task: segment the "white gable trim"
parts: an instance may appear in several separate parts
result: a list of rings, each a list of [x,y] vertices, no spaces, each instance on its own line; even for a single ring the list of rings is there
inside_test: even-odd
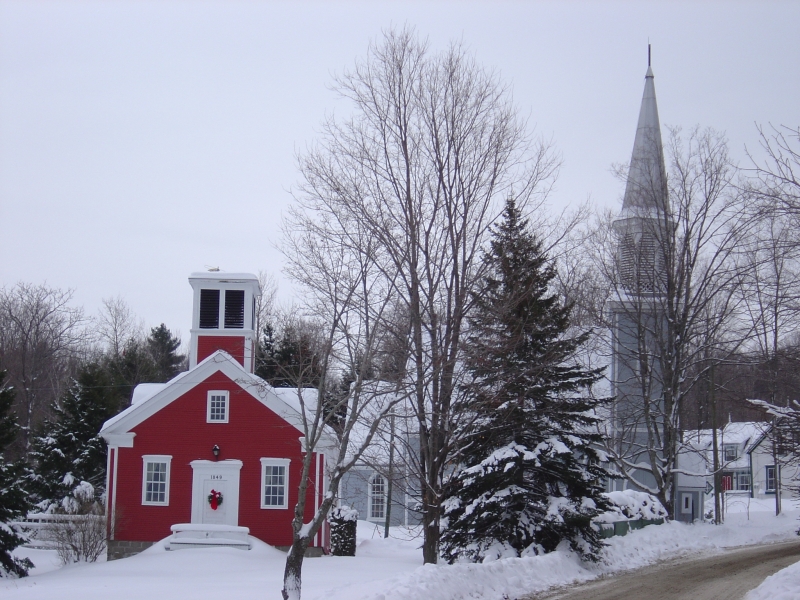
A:
[[[127,432],[125,433],[109,433],[104,435],[105,440],[110,447],[124,447],[128,448],[133,447],[135,434]]]
[[[216,372],[221,372],[269,409],[302,433],[301,415],[296,410],[273,393],[269,384],[260,378],[247,372],[237,361],[220,349],[205,359],[194,368],[177,376],[167,383],[163,389],[150,398],[130,407],[106,422],[99,433],[109,444],[119,439],[119,434],[125,434],[138,425],[184,395],[193,388],[205,381]]]

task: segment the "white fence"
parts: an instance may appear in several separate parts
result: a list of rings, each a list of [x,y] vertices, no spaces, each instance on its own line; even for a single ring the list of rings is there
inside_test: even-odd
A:
[[[19,527],[27,539],[25,546],[35,548],[55,548],[55,530],[58,523],[79,523],[98,520],[105,523],[105,515],[75,515],[40,513],[28,513],[26,520],[11,522],[10,525]]]

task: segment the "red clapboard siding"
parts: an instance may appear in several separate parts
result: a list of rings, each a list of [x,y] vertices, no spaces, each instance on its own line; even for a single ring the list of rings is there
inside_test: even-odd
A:
[[[221,336],[199,335],[197,339],[197,362],[200,362],[218,350],[222,350],[228,353],[244,367],[245,339],[243,336]]]
[[[156,541],[170,535],[170,525],[191,521],[192,469],[189,462],[199,459],[213,460],[211,449],[216,444],[221,448],[220,459],[237,459],[243,462],[240,477],[239,525],[249,527],[252,535],[272,545],[289,546],[292,541],[291,521],[302,467],[302,457],[298,431],[219,371],[132,429],[135,434],[133,448],[120,448],[116,495],[117,522],[114,539],[136,541]],[[260,509],[261,457],[290,459],[287,509]],[[168,506],[142,506],[143,455],[149,454],[172,455]],[[206,423],[207,395],[208,390],[226,390],[230,392],[229,423]],[[310,521],[314,511],[314,482],[320,475],[313,467],[307,499],[305,522]]]

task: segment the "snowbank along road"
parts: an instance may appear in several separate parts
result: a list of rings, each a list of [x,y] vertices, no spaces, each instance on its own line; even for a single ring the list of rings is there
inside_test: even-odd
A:
[[[630,573],[581,585],[529,596],[522,600],[718,600],[741,600],[747,592],[756,587],[767,577],[800,560],[800,540],[729,551],[700,559],[680,559],[640,569]]]

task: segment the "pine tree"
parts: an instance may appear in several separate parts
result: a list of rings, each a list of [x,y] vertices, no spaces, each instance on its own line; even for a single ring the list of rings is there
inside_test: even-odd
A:
[[[185,356],[177,353],[181,343],[181,339],[173,335],[163,322],[159,327],[152,328],[146,342],[147,348],[153,361],[155,372],[154,382],[167,382],[179,373],[185,360]]]
[[[473,561],[554,551],[563,539],[584,558],[596,560],[602,543],[591,519],[607,507],[600,483],[605,474],[594,447],[601,441],[592,431],[597,419],[592,412],[601,403],[589,393],[589,387],[601,377],[601,370],[588,370],[579,364],[576,355],[589,334],[569,336],[569,309],[548,289],[556,273],[538,241],[521,218],[513,199],[508,199],[503,221],[494,228],[490,249],[483,260],[486,273],[474,297],[475,310],[470,320],[469,381],[464,388],[463,413],[471,418],[460,434],[458,459],[461,468],[449,481],[444,505],[447,525],[442,537],[443,555],[451,562],[462,556]]]
[[[257,350],[256,359],[255,374],[271,384],[273,387],[278,374],[278,366],[276,360],[276,352],[275,329],[271,323],[266,323],[262,329],[261,336]]]
[[[134,388],[141,383],[161,383],[169,381],[186,368],[186,356],[178,353],[181,341],[162,323],[159,327],[151,328],[148,338],[132,337],[127,340],[118,354],[109,353],[101,362],[103,367],[113,380],[112,384],[116,387],[118,395],[122,400],[120,407],[129,405]]]
[[[121,401],[120,407],[126,406],[130,403],[134,389],[139,383],[156,382],[158,370],[144,342],[139,339],[132,338],[127,341],[119,355],[107,355],[102,362],[102,366],[112,381],[112,385]]]
[[[276,340],[274,327],[269,323],[264,326],[260,342],[255,373],[274,387],[315,387],[320,384],[323,371],[320,354],[316,350],[312,332],[308,331],[307,325],[301,322],[296,325],[290,324],[284,327],[280,337]]]
[[[16,437],[18,426],[11,410],[15,394],[13,390],[5,385],[6,371],[0,371],[0,577],[13,576],[21,577],[27,575],[27,570],[33,566],[29,559],[19,559],[11,556],[11,552],[25,541],[16,529],[8,525],[12,521],[23,519],[30,507],[25,489],[26,470],[22,462],[6,463],[2,454],[5,449]]]
[[[57,406],[53,407],[55,418],[44,422],[40,435],[34,438],[32,455],[35,465],[32,487],[35,499],[42,510],[51,510],[60,507],[65,498],[70,498],[75,487],[82,482],[87,482],[93,486],[98,500],[104,492],[107,448],[105,442],[97,435],[104,422],[117,412],[119,396],[108,373],[98,364],[89,364],[82,369]]]

